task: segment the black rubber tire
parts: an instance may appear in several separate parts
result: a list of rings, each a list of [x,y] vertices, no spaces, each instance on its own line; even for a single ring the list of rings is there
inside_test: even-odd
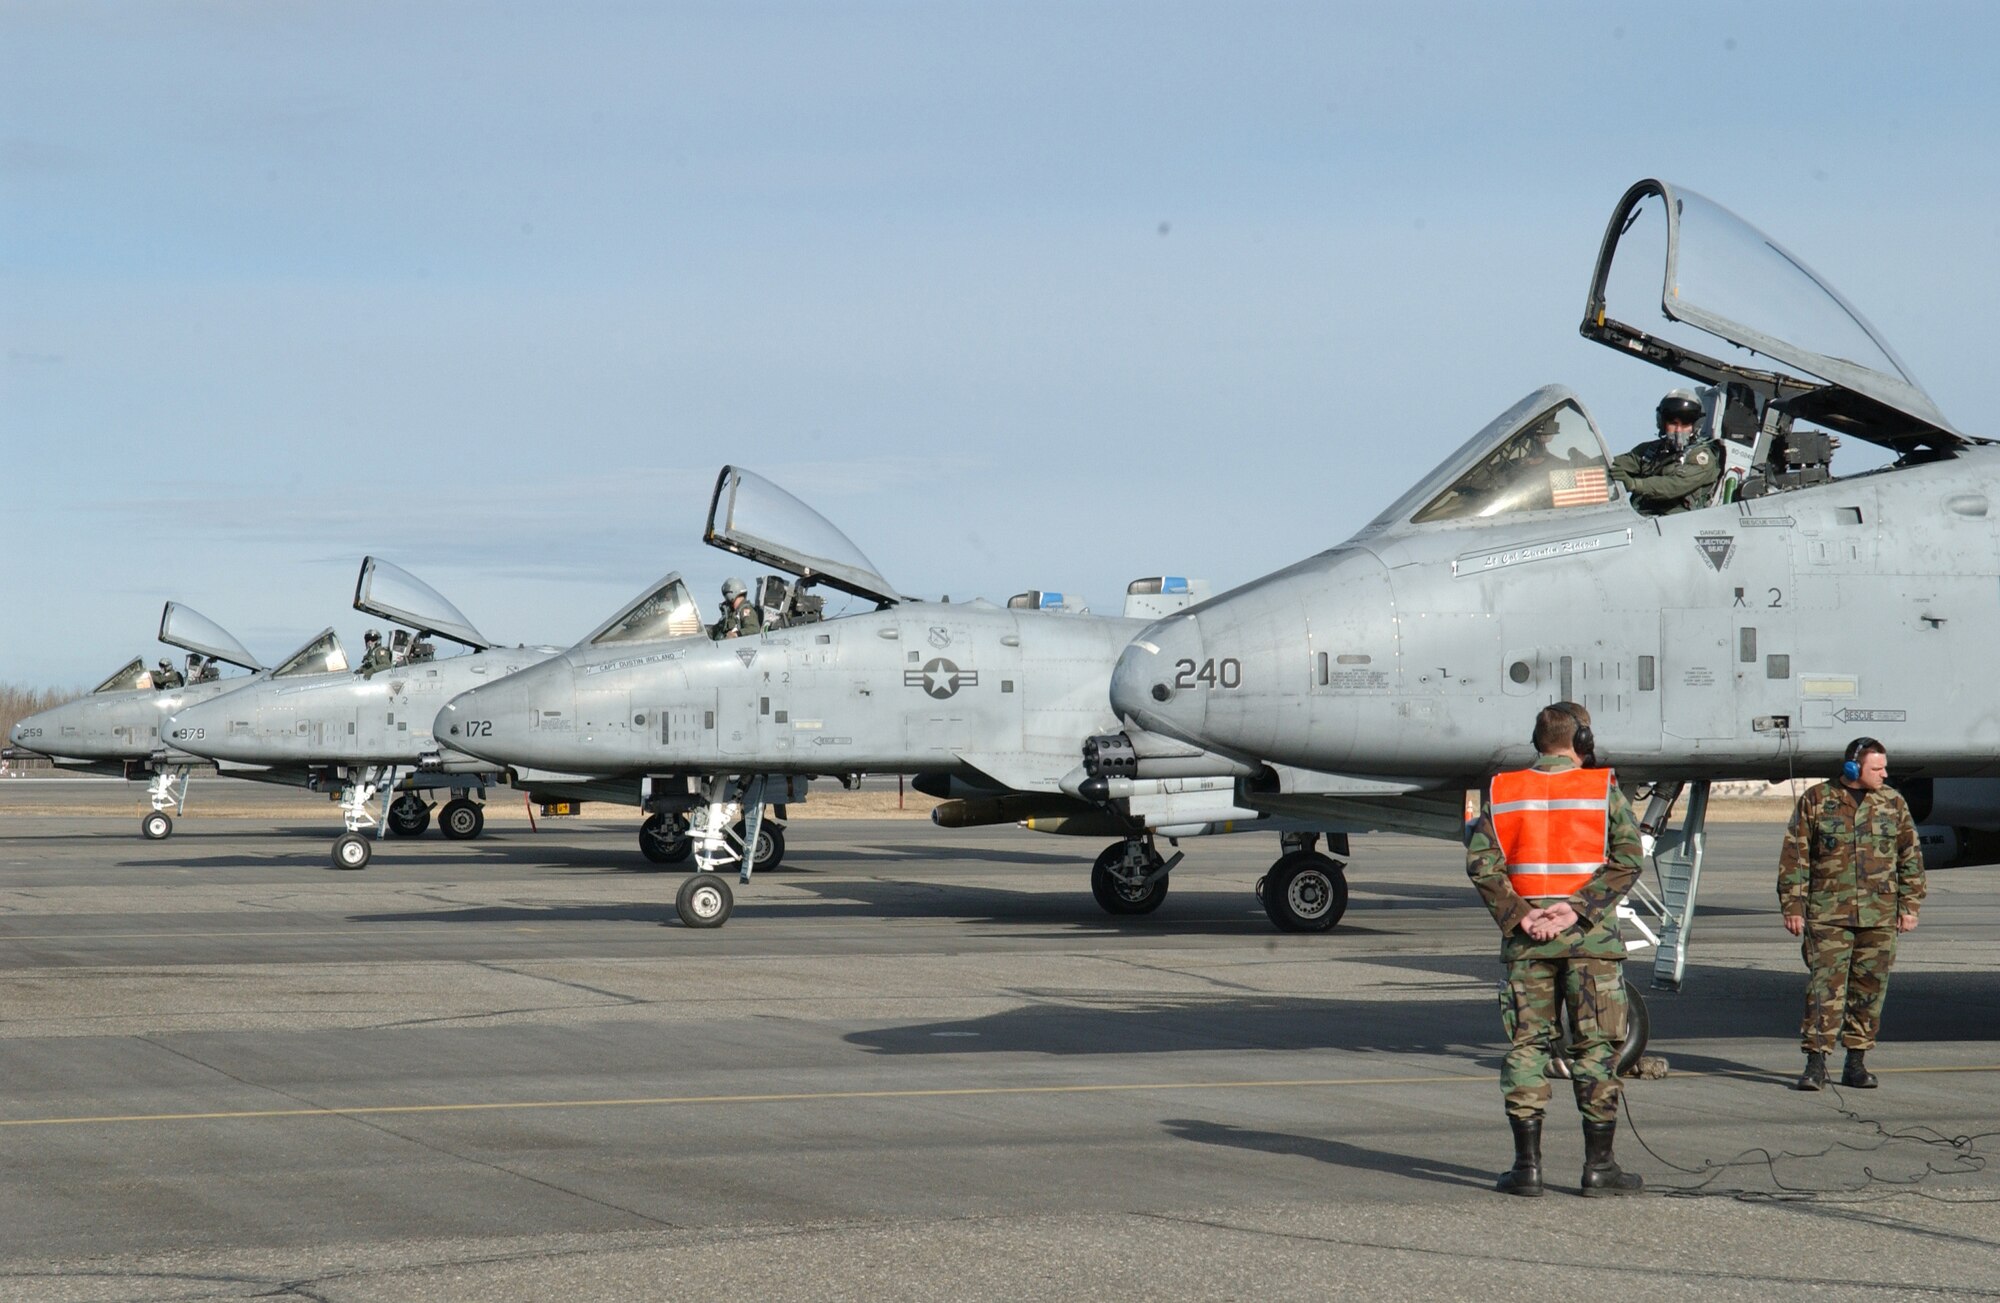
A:
[[[1313,851],[1295,851],[1276,860],[1266,877],[1259,897],[1270,919],[1279,930],[1291,932],[1320,932],[1330,930],[1340,922],[1348,906],[1348,889],[1342,863]]]
[[[372,847],[368,838],[360,833],[347,833],[336,839],[332,848],[332,862],[334,868],[349,871],[358,871],[366,868],[372,856]]]
[[[681,815],[661,812],[651,815],[642,823],[638,839],[642,855],[650,864],[664,866],[685,863],[691,854],[692,841]],[[666,832],[670,827],[673,831],[671,835]]]
[[[1122,916],[1132,916],[1148,914],[1156,910],[1167,897],[1170,876],[1162,875],[1145,888],[1136,888],[1121,879],[1118,872],[1128,853],[1128,842],[1114,842],[1100,853],[1092,867],[1090,880],[1092,893],[1098,904],[1106,913]],[[1156,853],[1152,863],[1157,864]]]
[[[1615,1062],[1615,1073],[1621,1078],[1636,1071],[1640,1060],[1646,1050],[1650,1036],[1650,1016],[1645,1002],[1639,991],[1628,982],[1624,985],[1627,1004],[1627,1031]]]
[[[483,829],[484,820],[482,807],[472,801],[460,798],[446,803],[438,813],[438,827],[442,836],[451,840],[468,840],[478,837]]]
[[[163,811],[152,811],[142,817],[141,826],[142,837],[148,840],[163,840],[172,835],[173,819]]]
[[[392,801],[386,816],[389,833],[401,837],[413,837],[421,835],[429,826],[431,819],[431,810],[423,801],[412,793],[405,793]]]
[[[685,880],[676,894],[676,911],[685,926],[702,929],[719,927],[725,924],[733,911],[733,894],[726,879],[716,873],[695,873]]]
[[[754,871],[767,871],[776,869],[782,864],[785,850],[784,830],[768,819],[760,823],[758,843],[751,865]],[[735,832],[739,841],[743,838],[747,825],[740,822],[736,825]]]

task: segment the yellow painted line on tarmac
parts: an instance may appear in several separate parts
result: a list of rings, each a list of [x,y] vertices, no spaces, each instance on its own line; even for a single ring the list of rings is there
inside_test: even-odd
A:
[[[1432,1084],[1492,1084],[1491,1073],[1474,1075],[1452,1074],[1383,1078],[1366,1077],[1277,1080],[1198,1081],[871,1090],[454,1103],[86,1116],[0,1120],[0,1128],[315,1117],[330,1118],[509,1111],[880,1100],[1135,1093],[1173,1091],[1253,1090]]]

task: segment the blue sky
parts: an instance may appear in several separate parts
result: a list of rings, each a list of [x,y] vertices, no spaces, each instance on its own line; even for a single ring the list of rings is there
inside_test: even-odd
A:
[[[1235,584],[1340,541],[1499,410],[1548,381],[1577,387],[1616,446],[1645,437],[1664,376],[1576,335],[1591,262],[1613,203],[1632,180],[1656,174],[1705,192],[1782,239],[1865,311],[1960,428],[1993,435],[1986,326],[1996,285],[2000,13],[1982,5],[1293,5],[90,4],[0,4],[0,434],[8,521],[0,571],[0,682],[86,685],[153,642],[162,601],[185,601],[274,658],[331,622],[355,645],[366,620],[348,607],[359,558],[373,551],[425,578],[499,639],[567,643],[664,570],[681,568],[705,597],[740,565],[698,542],[717,467],[738,461],[820,507],[906,592],[959,598],[1057,587],[1113,611],[1129,577],[1168,571]]]

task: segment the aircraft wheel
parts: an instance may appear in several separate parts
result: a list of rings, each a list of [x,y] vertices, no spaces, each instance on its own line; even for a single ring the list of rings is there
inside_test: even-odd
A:
[[[760,823],[759,834],[752,862],[753,871],[765,871],[775,869],[781,865],[785,849],[783,830],[768,821]],[[747,825],[739,823],[734,830],[739,840],[743,837]]]
[[[161,840],[170,836],[173,829],[173,822],[170,816],[160,811],[154,811],[142,817],[141,827],[142,835],[147,840]]]
[[[1627,983],[1625,989],[1627,1004],[1627,1023],[1626,1036],[1619,1050],[1615,1065],[1616,1074],[1621,1078],[1637,1071],[1639,1062],[1647,1047],[1650,1035],[1650,1016],[1645,1002],[1639,991]]]
[[[639,835],[639,846],[646,860],[655,865],[667,865],[685,862],[691,853],[692,840],[678,815],[656,813],[644,820]]]
[[[360,870],[366,868],[372,856],[372,848],[367,837],[356,833],[347,833],[337,839],[333,845],[333,863],[335,868],[345,870]]]
[[[1142,841],[1127,840],[1114,843],[1099,855],[1091,871],[1091,889],[1096,901],[1105,912],[1116,915],[1139,915],[1154,912],[1165,899],[1168,889],[1168,877],[1163,875],[1146,884],[1142,879],[1161,864],[1161,856]]]
[[[682,922],[690,928],[716,928],[726,922],[733,911],[733,895],[726,880],[714,873],[697,873],[685,880],[677,893],[676,911]]]
[[[445,838],[453,840],[465,840],[476,838],[482,830],[484,821],[483,810],[478,804],[462,798],[449,801],[439,813],[439,831]]]
[[[1269,917],[1280,930],[1295,932],[1317,932],[1332,929],[1344,915],[1348,902],[1348,888],[1341,863],[1317,852],[1295,851],[1276,860],[1265,880],[1260,896]]]
[[[391,803],[387,816],[389,831],[394,835],[405,837],[419,836],[429,825],[432,816],[429,807],[413,793],[404,793]]]

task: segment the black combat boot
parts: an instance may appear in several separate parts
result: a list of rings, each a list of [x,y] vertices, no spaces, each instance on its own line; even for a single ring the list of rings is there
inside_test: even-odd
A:
[[[1875,1089],[1879,1084],[1878,1078],[1867,1070],[1865,1063],[1865,1051],[1860,1049],[1848,1049],[1841,1078],[1841,1084],[1848,1087],[1863,1089]]]
[[[1819,1091],[1827,1086],[1826,1052],[1807,1052],[1805,1068],[1795,1085],[1795,1090],[1806,1091]]]
[[[1638,1193],[1644,1186],[1640,1176],[1623,1172],[1614,1159],[1613,1150],[1617,1121],[1594,1122],[1586,1119],[1582,1122],[1585,1141],[1585,1161],[1581,1181],[1581,1192],[1586,1198]]]
[[[1544,1193],[1541,1159],[1542,1118],[1519,1118],[1510,1116],[1508,1120],[1513,1134],[1516,1154],[1514,1166],[1498,1178],[1495,1188],[1502,1192],[1523,1197],[1538,1197]]]

